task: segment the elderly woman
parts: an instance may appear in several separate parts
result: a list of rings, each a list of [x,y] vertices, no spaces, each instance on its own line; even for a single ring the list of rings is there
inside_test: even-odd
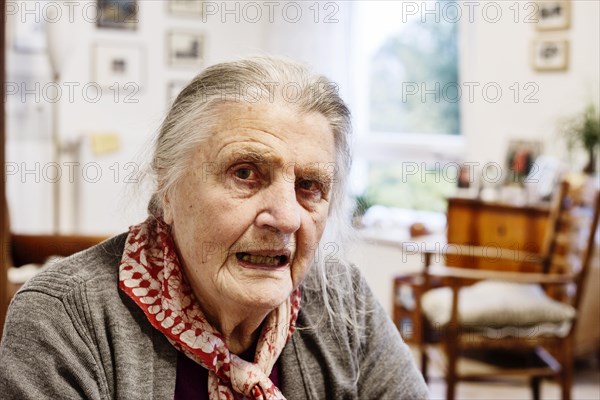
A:
[[[254,58],[211,66],[191,82],[176,99],[161,128],[151,166],[158,186],[150,202],[148,219],[127,232],[53,266],[25,284],[11,304],[0,352],[0,392],[4,399],[50,398],[133,399],[426,399],[427,389],[396,329],[376,301],[358,272],[337,259],[338,242],[331,241],[344,218],[342,205],[349,164],[348,137],[350,130],[349,111],[331,83],[294,62],[270,58]]]

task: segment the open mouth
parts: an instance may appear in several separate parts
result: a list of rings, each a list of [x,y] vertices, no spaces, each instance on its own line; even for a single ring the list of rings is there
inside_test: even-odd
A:
[[[239,261],[256,266],[277,267],[283,266],[288,264],[290,257],[285,254],[277,255],[273,255],[255,254],[244,252],[237,252],[236,256]]]

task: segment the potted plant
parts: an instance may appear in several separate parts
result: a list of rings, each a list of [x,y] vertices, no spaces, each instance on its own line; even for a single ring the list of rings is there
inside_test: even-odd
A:
[[[567,144],[570,151],[577,147],[581,147],[587,151],[589,159],[587,164],[583,171],[585,174],[594,174],[596,167],[597,150],[600,145],[600,116],[594,105],[590,104],[583,113],[574,118],[567,123],[564,130],[567,140]]]
[[[352,224],[353,222],[354,227],[361,227],[362,225],[361,219],[369,208],[375,204],[367,194],[362,194],[355,196],[355,208],[353,214],[353,219]]]

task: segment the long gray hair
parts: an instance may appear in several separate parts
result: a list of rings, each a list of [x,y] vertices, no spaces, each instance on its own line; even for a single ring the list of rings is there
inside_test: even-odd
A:
[[[315,112],[322,114],[328,121],[333,133],[336,151],[336,162],[333,188],[326,230],[320,243],[311,272],[303,284],[321,294],[331,322],[336,320],[355,328],[355,317],[334,312],[352,289],[348,278],[345,283],[340,278],[340,269],[346,266],[337,259],[348,227],[348,221],[345,192],[351,161],[349,138],[351,131],[350,111],[338,93],[337,86],[322,75],[314,74],[301,64],[284,58],[264,57],[253,57],[237,61],[218,64],[205,69],[185,87],[175,100],[162,125],[155,143],[150,169],[156,181],[156,189],[148,205],[149,214],[162,218],[164,200],[167,193],[174,188],[183,175],[190,162],[191,155],[195,148],[209,138],[218,119],[217,105],[227,101],[252,103],[261,102],[279,102],[304,113]],[[326,269],[335,269],[335,279]],[[348,277],[348,273],[341,274]]]

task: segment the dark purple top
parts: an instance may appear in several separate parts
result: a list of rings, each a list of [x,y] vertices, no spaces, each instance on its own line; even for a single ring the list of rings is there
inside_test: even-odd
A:
[[[208,391],[208,370],[195,362],[182,353],[178,351],[176,373],[176,383],[174,400],[209,400]],[[275,364],[269,377],[275,386],[279,387],[279,360]],[[241,358],[247,361],[253,360],[254,354],[254,349],[242,354]]]

